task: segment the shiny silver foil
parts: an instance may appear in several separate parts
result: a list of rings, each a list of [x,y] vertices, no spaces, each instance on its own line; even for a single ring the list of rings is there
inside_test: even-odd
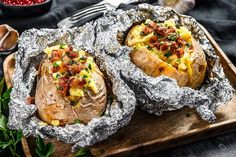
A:
[[[136,105],[152,114],[160,115],[165,111],[170,111],[179,109],[184,106],[188,106],[195,109],[204,120],[211,122],[216,119],[214,112],[218,106],[231,99],[234,91],[224,74],[223,70],[219,63],[219,59],[216,55],[208,40],[196,21],[190,17],[180,15],[171,9],[146,4],[142,4],[133,9],[126,11],[119,10],[107,12],[104,17],[100,18],[81,27],[72,29],[43,29],[39,30],[33,29],[26,31],[21,35],[19,43],[19,49],[15,56],[16,60],[16,70],[13,79],[14,86],[11,94],[10,109],[10,114],[8,126],[12,129],[22,129],[25,136],[38,134],[45,138],[50,137],[54,137],[64,142],[74,144],[72,150],[90,145],[107,138],[129,122],[134,111]],[[37,74],[36,67],[42,59],[43,51],[47,46],[51,46],[59,43],[72,44],[78,49],[83,49],[88,51],[95,59],[101,70],[107,74],[107,79],[112,83],[112,91],[116,99],[110,99],[104,115],[99,118],[95,118],[86,125],[81,124],[67,125],[65,127],[45,126],[40,125],[40,121],[36,115],[36,106],[33,104],[30,105],[26,104],[26,98],[35,93],[35,79]],[[187,27],[192,33],[196,40],[200,43],[206,54],[208,63],[208,67],[206,79],[202,86],[197,90],[186,87],[179,88],[175,80],[162,76],[153,78],[146,75],[130,61],[129,54],[132,49],[120,43],[118,38],[125,39],[125,33],[134,23],[143,21],[148,18],[159,21],[163,21],[172,18],[178,23]]]
[[[199,25],[192,17],[180,15],[170,8],[166,8],[145,4],[143,4],[134,9],[127,11],[118,10],[117,12],[108,12],[106,16],[96,21],[96,36],[101,40],[96,40],[95,45],[96,53],[111,56],[115,58],[110,66],[119,66],[120,70],[120,76],[135,93],[138,104],[141,108],[152,114],[160,115],[165,111],[170,111],[182,108],[184,106],[188,106],[192,108],[196,108],[196,110],[202,118],[204,120],[211,122],[215,121],[216,117],[213,113],[218,106],[231,99],[234,90],[227,79],[224,74],[223,69],[219,63],[219,58]],[[147,76],[143,71],[138,68],[130,61],[129,54],[132,49],[120,44],[117,39],[117,33],[124,38],[127,31],[134,23],[139,23],[145,21],[147,18],[161,22],[170,19],[174,19],[175,22],[188,28],[192,33],[194,37],[200,44],[206,54],[208,65],[206,80],[200,88],[196,90],[186,87],[181,88],[177,85],[176,81],[167,77],[163,76],[155,78]]]

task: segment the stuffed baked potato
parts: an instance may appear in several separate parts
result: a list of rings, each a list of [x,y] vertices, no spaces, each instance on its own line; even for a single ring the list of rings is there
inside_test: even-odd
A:
[[[133,26],[128,33],[125,42],[126,45],[131,47],[134,49],[130,54],[131,60],[135,65],[141,69],[148,75],[153,77],[157,77],[161,75],[167,76],[176,80],[179,86],[188,86],[195,89],[200,86],[204,79],[206,71],[207,64],[205,54],[203,50],[197,41],[192,37],[191,32],[187,28],[182,26],[180,27],[175,24],[174,20],[169,20],[162,23],[158,23],[148,19],[145,22],[138,25]]]
[[[37,83],[35,98],[35,104],[37,105],[38,113],[39,117],[45,122],[56,126],[59,125],[72,124],[78,121],[84,123],[88,123],[92,119],[101,115],[105,109],[107,101],[107,92],[105,83],[103,75],[95,63],[92,57],[83,51],[79,51],[75,49],[71,46],[63,45],[52,46],[44,50],[47,55],[47,59],[44,60],[40,66],[39,75]]]

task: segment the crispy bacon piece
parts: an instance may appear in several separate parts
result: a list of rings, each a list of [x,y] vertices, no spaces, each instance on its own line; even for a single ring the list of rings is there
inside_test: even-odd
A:
[[[68,55],[70,58],[74,58],[78,57],[78,53],[73,51],[70,51],[68,54]]]
[[[53,73],[58,72],[60,70],[60,66],[56,66],[58,67],[53,67],[52,70]]]
[[[180,58],[184,55],[184,50],[181,48],[179,48],[175,50],[176,55]]]
[[[185,45],[186,42],[180,37],[179,38],[178,36],[176,41],[179,46],[181,46]]]
[[[160,35],[165,36],[166,34],[166,29],[162,27],[156,27],[155,32]]]
[[[69,87],[70,85],[70,87],[83,88],[83,87],[86,83],[86,80],[84,79],[80,80],[75,78],[72,78],[70,81]]]
[[[153,29],[152,29],[147,26],[145,26],[142,31],[144,36],[145,35],[146,35],[153,32]]]
[[[160,50],[163,51],[167,50],[169,46],[167,45],[169,44],[165,43],[160,46]]]
[[[156,43],[154,42],[158,41],[158,37],[154,35],[154,36],[151,37],[149,41],[151,43]]]
[[[61,95],[64,96],[64,97],[69,95],[69,82],[68,84],[69,79],[65,77],[61,77],[63,78],[59,78],[59,85],[58,90]]]
[[[63,52],[64,51],[60,49],[58,50],[53,50],[51,53],[50,61],[51,60],[53,62],[61,59]]]

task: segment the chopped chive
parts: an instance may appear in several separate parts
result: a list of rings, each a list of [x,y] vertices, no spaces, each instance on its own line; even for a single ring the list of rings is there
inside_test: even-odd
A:
[[[186,46],[189,47],[192,45],[190,43],[186,43]]]
[[[90,63],[88,66],[88,67],[91,71],[92,69],[92,67]]]
[[[176,35],[170,35],[166,38],[173,41],[174,41],[178,38],[177,37]]]
[[[172,53],[170,52],[172,51],[169,51],[163,55],[168,58],[169,57],[170,57]]]
[[[65,44],[61,44],[59,48],[62,49],[64,49]]]
[[[149,50],[152,50],[152,47],[148,45],[145,47]]]
[[[85,58],[83,55],[82,58],[81,56],[79,60],[83,60],[81,61],[85,60]]]
[[[58,65],[56,61],[53,65],[53,68],[55,68],[59,67],[59,63]]]
[[[83,78],[88,78],[88,76],[87,75],[83,75]]]
[[[57,79],[61,76],[57,73],[56,76]]]

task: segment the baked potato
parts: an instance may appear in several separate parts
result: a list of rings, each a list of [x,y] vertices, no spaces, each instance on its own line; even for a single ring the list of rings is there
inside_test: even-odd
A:
[[[107,92],[103,74],[99,69],[90,55],[84,51],[79,51],[71,46],[63,45],[57,45],[52,47],[46,48],[44,51],[47,55],[46,59],[41,63],[38,73],[38,78],[35,96],[35,103],[37,106],[38,115],[43,121],[47,123],[55,126],[68,124],[72,124],[76,122],[87,123],[93,118],[101,116],[105,109],[107,101]]]
[[[192,36],[190,31],[186,27],[182,26],[177,26],[173,19],[160,23],[155,22],[149,19],[146,20],[146,21],[140,24],[133,26],[129,31],[126,38],[125,43],[128,46],[134,48],[130,54],[131,61],[139,68],[145,72],[148,76],[157,77],[163,75],[172,78],[176,80],[180,87],[187,86],[195,89],[200,86],[203,81],[205,77],[206,70],[207,64],[205,54],[203,50],[199,44]]]

